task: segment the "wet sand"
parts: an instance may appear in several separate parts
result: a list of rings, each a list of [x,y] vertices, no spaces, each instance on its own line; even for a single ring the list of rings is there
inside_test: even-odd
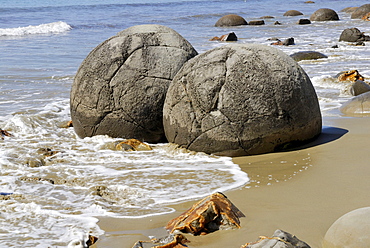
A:
[[[185,235],[190,240],[189,247],[210,248],[238,248],[247,242],[256,241],[260,235],[271,236],[277,228],[293,234],[313,247],[321,247],[322,240],[327,230],[336,219],[348,212],[358,208],[370,206],[370,149],[370,118],[324,118],[323,125],[323,132],[318,139],[304,147],[292,151],[246,157],[234,158],[234,162],[240,165],[241,169],[248,173],[251,180],[250,184],[238,189],[223,193],[247,216],[241,219],[241,230],[220,231],[204,236]],[[99,226],[107,232],[97,242],[96,247],[129,248],[138,240],[149,240],[148,236],[162,237],[166,235],[164,227],[168,221],[190,208],[195,201],[173,205],[177,212],[170,214],[141,219],[126,219],[100,218]]]

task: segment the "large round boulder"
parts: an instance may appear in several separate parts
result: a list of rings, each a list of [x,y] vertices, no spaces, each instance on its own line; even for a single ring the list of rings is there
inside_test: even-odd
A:
[[[360,41],[364,41],[368,40],[368,36],[365,36],[363,32],[362,32],[357,28],[348,28],[343,31],[342,32],[340,36],[339,41],[356,42]]]
[[[334,222],[325,235],[323,245],[324,248],[368,248],[370,243],[370,207],[366,207],[354,210],[344,215]]]
[[[217,21],[215,25],[216,27],[229,26],[233,26],[248,25],[247,21],[242,17],[238,15],[234,14],[230,14],[222,17]]]
[[[310,16],[310,20],[313,21],[335,21],[339,20],[339,16],[338,15],[334,10],[326,8],[321,8],[316,11]]]
[[[195,57],[187,62],[174,78],[169,88],[164,105],[164,125],[166,136],[169,142],[175,143],[190,150],[229,156],[240,156],[272,152],[288,146],[312,139],[321,132],[322,121],[317,96],[309,78],[302,68],[292,59],[279,49],[263,45],[253,44],[231,44],[215,48]]]
[[[351,15],[351,19],[360,19],[365,15],[370,12],[370,4],[365,4],[357,8],[353,11]]]
[[[162,119],[163,115],[163,105],[168,86],[173,78],[186,61],[198,54],[190,43],[175,31],[167,27],[159,25],[140,25],[131,27],[120,32],[116,35],[103,42],[90,52],[78,69],[71,91],[70,108],[74,129],[79,137],[88,137],[96,135],[108,135],[112,137],[133,138],[152,143],[165,141]]]

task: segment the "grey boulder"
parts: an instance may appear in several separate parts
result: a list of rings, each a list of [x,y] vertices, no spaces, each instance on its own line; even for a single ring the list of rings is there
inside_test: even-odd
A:
[[[316,11],[310,16],[310,20],[313,21],[335,21],[339,20],[339,17],[337,13],[333,10],[328,8],[321,8]]]
[[[344,115],[352,117],[370,117],[370,92],[366,92],[366,93],[361,94],[346,102],[340,107],[340,110]]]
[[[366,41],[370,40],[370,38],[369,36],[365,36],[358,28],[348,28],[343,31],[342,32],[340,36],[339,41],[356,42],[362,41]]]
[[[365,4],[357,8],[353,11],[351,15],[351,19],[360,19],[365,15],[370,12],[370,4]]]
[[[247,21],[242,17],[238,15],[234,14],[228,14],[230,15],[226,15],[220,18],[215,24],[216,27],[231,26],[235,26],[248,25]]]
[[[71,91],[70,104],[71,115],[75,131],[80,138],[98,135],[108,135],[112,137],[133,138],[152,143],[165,141],[162,119],[163,105],[168,86],[175,75],[185,62],[198,54],[191,44],[175,31],[167,27],[159,25],[141,25],[128,28],[103,42],[90,52],[80,66],[74,80]]]
[[[310,140],[320,134],[322,122],[317,96],[309,78],[302,68],[290,57],[278,49],[264,45],[254,44],[230,44],[222,47],[215,48],[195,57],[187,62],[174,78],[169,88],[166,98],[163,111],[165,133],[168,140],[190,150],[229,156],[240,156],[265,153],[279,150],[284,146],[290,145]]]
[[[305,60],[315,60],[323,58],[327,58],[329,57],[319,52],[313,51],[300,51],[302,52],[297,52],[290,55],[294,60],[298,62],[298,61]]]

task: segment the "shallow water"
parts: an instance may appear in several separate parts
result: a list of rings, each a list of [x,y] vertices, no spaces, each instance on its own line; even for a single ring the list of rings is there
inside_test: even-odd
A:
[[[104,136],[80,139],[75,134],[72,128],[60,128],[70,119],[69,108],[69,93],[74,75],[82,61],[93,48],[106,39],[124,29],[134,25],[154,23],[168,26],[177,31],[192,44],[200,54],[225,43],[211,42],[210,38],[234,31],[239,39],[238,43],[255,43],[270,44],[269,38],[276,37],[282,40],[294,36],[296,46],[278,47],[288,54],[300,51],[313,50],[329,55],[327,59],[299,62],[310,77],[318,95],[323,116],[340,116],[339,105],[352,97],[344,93],[347,84],[334,82],[333,76],[344,70],[357,69],[365,78],[370,76],[370,51],[367,46],[355,46],[338,40],[341,32],[346,28],[356,27],[368,33],[369,23],[358,20],[351,20],[350,15],[339,11],[345,7],[363,5],[364,1],[322,1],[316,4],[305,4],[301,1],[256,1],[252,0],[208,1],[120,1],[116,0],[94,1],[2,1],[0,9],[0,128],[7,130],[14,136],[0,140],[0,192],[12,194],[0,196],[0,247],[51,247],[65,246],[67,241],[89,232],[97,236],[104,232],[96,224],[96,216],[112,216],[124,218],[135,218],[172,212],[169,205],[175,202],[202,197],[216,191],[224,191],[242,186],[258,186],[259,179],[253,178],[249,184],[249,177],[229,158],[189,152],[167,144],[153,145],[153,150],[133,153],[118,151],[112,148],[117,140]],[[222,16],[231,13],[239,14],[249,21],[269,14],[275,19],[265,19],[266,25],[225,28],[215,28],[214,23]],[[333,8],[340,16],[341,20],[336,22],[315,23],[301,26],[296,24],[298,19],[307,18],[316,10],[323,7]],[[41,161],[38,150],[48,148],[58,153]],[[297,17],[282,17],[284,12],[291,9],[298,9],[306,15]],[[301,160],[297,171],[308,170],[312,163]],[[283,25],[272,25],[277,20]],[[287,175],[283,180],[289,180],[292,175]]]

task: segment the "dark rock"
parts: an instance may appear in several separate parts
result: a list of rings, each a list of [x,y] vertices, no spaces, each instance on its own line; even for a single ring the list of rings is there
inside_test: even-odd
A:
[[[357,8],[356,9],[356,10],[352,12],[351,17],[351,19],[360,19],[365,15],[370,12],[370,4],[365,4]]]
[[[235,33],[233,32],[231,32],[231,33],[220,36],[222,37],[217,37],[217,36],[212,38],[212,39],[209,40],[212,41],[237,41],[238,39]]]
[[[5,130],[0,129],[0,134],[2,141],[4,138],[5,137],[12,137],[13,135],[7,131]]]
[[[305,60],[314,60],[323,58],[327,58],[329,57],[319,52],[311,51],[302,51],[290,55],[294,60],[298,62],[298,61]]]
[[[286,11],[283,15],[284,16],[296,16],[303,15],[303,13],[299,11],[295,10],[288,10],[290,11]]]
[[[169,141],[190,150],[229,156],[240,156],[272,152],[279,149],[283,144],[307,141],[317,136],[321,131],[321,115],[316,94],[309,78],[302,68],[290,57],[278,49],[264,45],[252,44],[229,44],[206,52],[188,61],[179,72],[171,83],[164,106],[164,124],[166,135]]]
[[[305,2],[304,3],[312,4],[316,2],[313,1],[307,1]]]
[[[272,45],[285,45],[283,46],[295,45],[294,40],[294,38],[290,37],[292,38],[289,38],[283,41],[278,40],[278,41],[271,44]]]
[[[335,21],[339,20],[339,16],[338,15],[334,10],[326,8],[321,8],[313,13],[310,18],[311,21]]]
[[[364,41],[368,39],[369,37],[364,35],[359,29],[355,28],[348,28],[343,31],[340,36],[339,41],[355,42]]]
[[[260,19],[273,19],[276,17],[270,16],[264,16],[260,17]]]
[[[311,24],[311,21],[308,19],[300,19],[297,23],[297,24],[302,25]]]
[[[240,223],[239,218],[246,216],[223,194],[218,192],[206,197],[200,201],[196,203],[189,209],[178,217],[175,218],[168,222],[166,229],[171,233],[178,231],[185,233],[190,233],[194,235],[204,235],[219,230],[227,230],[240,228]]]
[[[274,25],[280,25],[282,24],[278,21],[276,21],[275,20]]]
[[[242,17],[238,15],[233,14],[229,14],[222,17],[217,21],[215,25],[216,27],[229,26],[233,26],[248,25],[247,21]]]
[[[339,48],[339,46],[337,45],[335,45],[330,48]]]
[[[265,24],[264,20],[253,20],[249,22],[249,25],[264,25]]]
[[[190,43],[175,31],[167,27],[159,25],[138,25],[122,31],[102,43],[94,49],[90,53],[82,63],[75,77],[71,92],[71,115],[74,128],[78,136],[82,138],[97,135],[108,135],[112,137],[135,138],[146,142],[155,143],[165,141],[162,119],[163,103],[169,85],[176,73],[188,59],[194,57],[197,53]]]
[[[274,233],[272,237],[260,236],[259,238],[256,242],[248,243],[241,247],[242,248],[310,248],[310,246],[306,243],[300,240],[295,236],[287,232],[278,229]]]
[[[361,94],[344,103],[340,108],[340,110],[344,115],[352,117],[370,117],[370,92],[366,92],[366,93]]]

